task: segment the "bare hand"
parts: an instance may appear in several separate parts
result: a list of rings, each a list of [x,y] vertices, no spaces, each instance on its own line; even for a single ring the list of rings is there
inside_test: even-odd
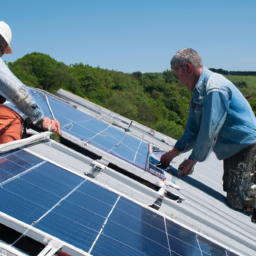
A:
[[[185,176],[191,174],[192,174],[194,166],[196,163],[196,161],[191,159],[187,159],[185,160],[180,164],[178,168],[181,171],[178,174],[178,176]]]
[[[174,158],[180,154],[180,152],[175,146],[174,148],[163,155],[161,157],[160,161],[163,165],[167,167],[173,159]]]
[[[61,134],[60,130],[60,126],[58,120],[51,119],[47,117],[44,117],[43,120],[43,126],[44,130],[49,130],[47,131],[55,132],[60,135]]]

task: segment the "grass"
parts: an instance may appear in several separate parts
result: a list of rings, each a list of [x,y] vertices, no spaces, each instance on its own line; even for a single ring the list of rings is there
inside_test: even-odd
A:
[[[240,91],[244,94],[249,94],[251,95],[251,99],[256,99],[256,76],[238,76],[226,75],[225,77],[231,81],[232,82],[241,82],[243,81],[247,83],[248,88],[239,88]]]

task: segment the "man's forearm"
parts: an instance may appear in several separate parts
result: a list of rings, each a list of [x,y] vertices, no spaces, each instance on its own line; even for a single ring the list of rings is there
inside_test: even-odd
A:
[[[44,117],[42,110],[31,95],[27,87],[16,77],[14,75],[5,64],[2,60],[1,58],[0,61],[0,94],[6,98],[10,101],[30,119],[34,124],[41,121],[40,120]]]

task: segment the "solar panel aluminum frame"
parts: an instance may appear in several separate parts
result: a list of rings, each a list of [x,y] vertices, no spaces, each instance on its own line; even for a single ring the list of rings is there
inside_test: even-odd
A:
[[[0,251],[1,249],[7,252],[0,252],[0,255],[4,255],[3,253],[9,252],[10,253],[15,254],[13,255],[24,256],[28,256],[28,254],[22,253],[22,252],[7,244],[5,244],[1,242],[0,243]]]
[[[26,145],[40,142],[49,140],[52,133],[47,131],[48,132],[45,132],[37,134],[25,139],[19,140],[14,141],[10,142],[0,145],[0,154],[6,152],[19,148],[26,146]]]

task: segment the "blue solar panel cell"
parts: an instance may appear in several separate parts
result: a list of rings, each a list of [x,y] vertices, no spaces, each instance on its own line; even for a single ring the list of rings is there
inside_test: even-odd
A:
[[[27,169],[10,161],[6,158],[2,158],[1,160],[0,158],[0,172],[3,171],[8,172],[12,177],[17,175],[25,171]]]
[[[90,206],[89,202],[85,200],[83,201],[84,205],[79,205],[74,202],[69,202],[71,201],[64,200],[61,204],[56,207],[49,215],[50,218],[51,214],[53,214],[51,213],[59,215],[64,221],[64,219],[77,223],[77,229],[83,230],[84,227],[99,232],[105,220],[105,216],[96,213],[92,211],[95,207],[94,206]]]
[[[61,125],[62,129],[66,129],[68,130],[73,127],[73,125],[76,123],[73,123],[73,121],[69,119],[64,116],[57,113],[54,113],[55,117],[59,122]],[[50,116],[51,118],[51,115]]]
[[[126,134],[123,129],[112,126],[110,126],[107,130],[103,132],[104,135],[109,136],[115,139],[119,142],[124,136]]]
[[[32,223],[43,215],[46,211],[47,210],[41,207],[37,204],[31,202],[25,198],[20,196],[19,194],[5,190],[4,188],[0,188],[0,196],[1,198],[0,211],[13,217],[28,224],[32,224]]]
[[[85,179],[74,174],[64,170],[61,168],[55,165],[48,162],[47,162],[42,166],[40,166],[34,170],[33,169],[33,174],[34,176],[38,175],[38,177],[42,177],[41,179],[47,181],[45,182],[49,182],[50,186],[54,189],[54,184],[61,186],[70,188],[67,190],[70,191],[74,188],[84,180]],[[51,188],[46,188],[50,190]]]
[[[57,236],[65,241],[75,245],[84,250],[89,250],[98,233],[102,227],[106,217],[107,217],[117,199],[117,195],[114,193],[106,190],[88,181],[86,181],[75,191],[71,194],[55,208],[35,226],[41,229]],[[62,231],[64,227],[65,231],[63,233]]]
[[[120,225],[112,221],[108,221],[103,231],[101,236],[105,236],[109,237],[113,239],[114,243],[116,243],[116,241],[134,249],[136,251],[138,251],[147,255],[169,255],[169,249],[163,246],[163,244],[165,244],[166,239],[160,244],[151,239],[147,236],[144,236],[145,234],[150,235],[144,231],[141,225],[137,228],[138,233],[132,230],[127,227]],[[139,228],[141,228],[140,232]],[[96,245],[97,247],[97,242]]]
[[[67,201],[72,203],[81,207],[81,209],[85,211],[87,210],[91,212],[99,215],[105,218],[106,217],[110,211],[113,205],[107,204],[102,201],[96,197],[92,197],[78,191],[76,191],[67,198]]]
[[[80,122],[78,122],[79,125],[84,128],[94,132],[97,134],[103,131],[109,127],[110,125],[107,124],[97,119],[93,118],[85,122],[84,120],[80,120]]]
[[[5,181],[13,177],[13,175],[8,172],[3,170],[0,168],[0,184]]]
[[[13,155],[14,155],[27,162],[32,166],[36,165],[42,162],[42,159],[35,156],[23,150],[19,150],[19,151],[13,153]]]
[[[135,156],[135,165],[139,166],[139,167],[144,169],[146,165],[146,160],[147,158],[145,156],[138,154]]]
[[[125,145],[122,143],[120,144],[116,147],[115,147],[110,151],[109,152],[123,159],[125,159],[130,162],[134,162],[135,155],[135,151],[129,148]]]
[[[75,108],[69,105],[59,101],[47,95],[48,100],[51,107],[56,118],[60,121],[61,125],[64,125],[70,123],[71,121],[76,122],[83,120],[89,119],[92,118],[88,115],[79,111],[75,112]],[[50,111],[46,100],[42,93],[39,92],[30,88],[30,91],[33,96],[36,100],[42,109],[44,113],[44,115],[53,118],[53,117]]]
[[[114,205],[118,197],[117,194],[103,188],[89,181],[87,181],[76,190],[95,199],[107,205]]]
[[[64,103],[52,97],[47,95],[49,102],[54,113],[58,113],[59,114],[74,122],[78,123],[82,121],[89,120],[93,117],[83,112],[79,111],[75,108],[74,107]],[[44,104],[49,110],[48,106],[44,103]]]
[[[132,216],[137,219],[141,219],[144,222],[158,229],[163,232],[165,232],[165,227],[164,223],[163,218],[162,216],[158,214],[132,202],[124,198],[120,198],[116,206],[116,208]]]
[[[118,241],[112,239],[112,238],[102,235],[101,235],[95,246],[92,251],[91,254],[95,256],[128,256],[126,255],[133,256],[144,256],[147,255],[143,252],[139,251],[134,248],[132,248],[129,246]],[[166,254],[169,256],[170,256],[170,254]]]
[[[141,217],[137,218],[132,215],[128,214],[127,213],[116,208],[115,208],[111,215],[107,224],[106,227],[107,228],[111,221],[113,222],[112,226],[117,226],[117,230],[119,229],[119,225],[137,234],[140,234],[141,236],[146,238],[164,247],[168,248],[167,236],[165,232],[149,224],[152,221],[147,217],[149,217],[146,212],[147,211],[142,211],[142,213]],[[147,218],[148,223],[144,222],[144,218]],[[107,231],[104,228],[104,233],[105,235]],[[144,217],[143,213],[146,213]]]
[[[126,145],[129,148],[135,152],[137,152],[139,149],[141,142],[140,140],[136,138],[131,136],[132,135],[127,134],[122,141],[122,144]]]
[[[104,255],[104,248],[107,242],[107,250],[111,251],[116,247],[125,247],[129,251],[129,255],[170,255],[168,245],[163,218],[163,217],[128,200],[124,198],[120,198],[115,208],[110,216],[106,225],[105,226],[103,231],[92,252],[93,255]]]
[[[117,140],[110,136],[106,136],[105,133],[101,133],[103,134],[100,134],[90,140],[90,144],[91,144],[98,147],[99,148],[105,151],[108,151],[115,147],[115,146],[118,142]]]
[[[56,207],[52,212],[47,215],[40,221],[35,225],[35,227],[54,236],[58,237],[58,238],[79,248],[85,251],[88,251],[93,243],[98,234],[98,230],[94,230],[83,225],[73,220],[77,218],[77,212],[73,212],[72,220],[66,217],[71,215],[70,211],[71,209],[66,208],[70,205],[61,203],[60,206]],[[81,218],[87,219],[87,223],[90,223],[90,219],[94,214],[86,215],[85,213],[84,218],[82,215]],[[99,226],[104,223],[97,223],[97,226]],[[93,224],[95,228],[95,221]],[[62,204],[65,207],[61,207]],[[58,211],[61,214],[57,214]]]
[[[4,182],[13,177],[20,174],[41,162],[43,162],[43,160],[33,156],[24,151],[19,151],[17,152],[13,152],[1,155],[0,160],[0,183]]]
[[[170,245],[170,249],[175,252],[182,255],[201,255],[202,253],[199,246],[197,236],[197,234],[169,220],[166,220],[166,223],[169,240]]]
[[[2,188],[12,193],[19,195],[19,197],[23,198],[30,202],[35,204],[41,207],[48,209],[55,205],[60,199],[60,197],[58,197],[48,192],[48,191],[37,186],[27,182],[20,179],[15,179],[11,182],[9,182],[2,186],[4,187]],[[29,173],[24,175],[29,175]]]
[[[64,130],[65,130],[72,135],[87,142],[88,140],[96,135],[97,134],[93,131],[86,129],[83,127],[79,125],[73,124],[73,127],[71,128],[67,128],[69,129],[64,128]]]
[[[138,153],[142,155],[144,155],[148,153],[148,143],[147,143],[143,141],[142,141],[139,148]]]
[[[41,188],[54,195],[61,198],[68,194],[70,191],[80,183],[82,179],[78,179],[72,180],[72,176],[71,174],[70,180],[70,184],[66,184],[64,183],[68,183],[66,179],[63,179],[63,175],[58,175],[58,170],[59,168],[49,163],[44,163],[44,164],[40,166],[31,172],[30,171],[27,175],[23,175],[20,179],[29,183],[33,184],[38,187]],[[76,175],[75,178],[79,178]]]
[[[20,150],[21,151],[5,154],[5,158],[0,158],[0,170],[1,180],[3,180],[3,176],[5,175],[5,182],[7,180],[2,186],[0,190],[1,202],[0,211],[1,211],[29,224],[30,224],[39,218],[60,200],[64,196],[68,193],[84,179],[81,178],[73,174],[63,170],[56,166],[46,162],[24,151]],[[20,174],[28,169],[29,166],[30,170],[22,175],[16,176],[15,175]],[[14,177],[14,179],[9,182],[6,177]],[[34,165],[39,163],[44,163],[40,165]],[[20,164],[27,167],[27,168],[22,167]]]
[[[29,169],[31,167],[31,163],[28,162],[14,154],[10,155],[5,158],[7,159],[11,162],[16,164],[17,165],[22,166],[24,168]]]

